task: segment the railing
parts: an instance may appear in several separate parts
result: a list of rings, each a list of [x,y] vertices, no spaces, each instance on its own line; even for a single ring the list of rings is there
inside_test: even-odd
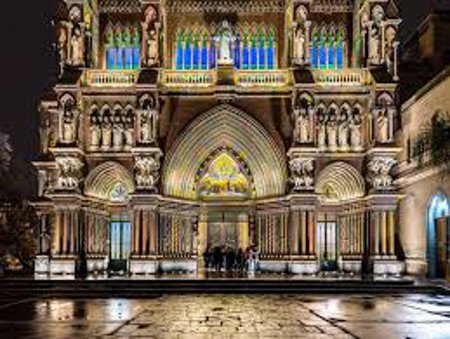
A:
[[[370,84],[372,80],[371,75],[369,70],[365,69],[343,69],[341,70],[313,70],[314,79],[316,83],[323,84],[331,86],[357,86],[366,85]]]
[[[107,87],[122,86],[131,86],[135,84],[137,80],[138,72],[134,71],[130,71],[122,70],[118,71],[112,70],[87,70],[86,81],[89,86]]]
[[[161,75],[161,81],[165,86],[174,87],[207,87],[213,85],[217,82],[217,74],[215,70],[191,71],[164,70]]]
[[[249,71],[245,70],[235,71],[235,83],[238,85],[248,87],[248,86],[252,87],[277,86],[281,86],[285,85],[289,83],[289,72],[284,70],[267,70],[265,71],[261,70]]]

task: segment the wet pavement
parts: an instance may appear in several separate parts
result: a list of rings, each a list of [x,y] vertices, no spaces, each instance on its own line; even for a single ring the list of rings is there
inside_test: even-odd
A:
[[[9,295],[0,295],[0,338],[78,338],[107,337],[222,338],[384,338],[450,338],[450,297],[426,295],[386,296],[352,295],[344,296],[290,295],[170,295],[138,300],[132,299],[41,299],[37,298],[17,299]]]

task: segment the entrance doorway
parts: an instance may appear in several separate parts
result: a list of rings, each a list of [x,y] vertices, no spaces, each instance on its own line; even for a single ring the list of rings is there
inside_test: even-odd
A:
[[[229,247],[235,250],[240,248],[245,249],[249,244],[249,230],[248,213],[234,210],[224,210],[210,209],[209,211],[202,214],[202,217],[199,223],[199,254],[203,254],[208,245],[211,250],[215,247]]]
[[[127,271],[128,261],[131,251],[131,230],[132,226],[130,221],[112,221],[110,225],[110,269],[113,271]]]
[[[318,221],[316,225],[316,246],[318,254],[318,258],[320,262],[322,271],[333,271],[337,270],[337,225],[336,218],[335,214],[329,214],[325,213],[319,215]]]
[[[430,278],[445,278],[450,276],[448,265],[448,260],[450,260],[450,208],[449,199],[443,194],[432,196],[428,211],[428,223],[427,227],[428,239],[427,253],[428,267],[428,274]]]

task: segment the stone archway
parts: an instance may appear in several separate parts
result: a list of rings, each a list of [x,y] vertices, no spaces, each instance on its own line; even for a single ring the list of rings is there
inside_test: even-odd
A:
[[[100,199],[106,201],[121,202],[127,199],[129,195],[134,192],[135,188],[134,179],[128,170],[121,164],[114,162],[105,162],[92,170],[88,175],[85,182],[85,187],[84,191],[86,196]]]
[[[211,155],[219,149],[228,149],[241,158],[251,171],[255,189],[255,198],[263,198],[281,196],[285,193],[285,187],[287,179],[287,173],[284,154],[280,151],[267,131],[254,119],[244,112],[230,105],[221,105],[201,115],[188,126],[168,152],[163,169],[163,177],[162,182],[164,195],[171,197],[189,200],[196,200],[196,175],[199,169],[208,159]]]
[[[450,200],[445,194],[440,193],[432,196],[429,202],[427,212],[427,250],[428,272],[430,278],[434,278],[439,277],[444,278],[443,275],[446,270],[447,262],[450,258],[445,257],[446,251],[446,247],[448,246],[447,239],[450,235],[448,233],[450,230],[449,220],[450,216]],[[445,258],[441,258],[444,254]],[[445,253],[441,253],[442,250]]]

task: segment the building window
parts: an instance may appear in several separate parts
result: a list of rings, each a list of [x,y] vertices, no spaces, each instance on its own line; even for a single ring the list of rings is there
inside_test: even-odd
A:
[[[140,31],[135,27],[124,27],[120,24],[115,27],[108,27],[106,31],[106,35],[104,47],[105,55],[105,64],[107,70],[137,70],[140,66]]]
[[[341,69],[345,67],[345,62],[344,58],[345,54],[345,28],[340,28],[336,31],[333,26],[329,27],[324,25],[320,30],[316,27],[313,28],[311,38],[310,54],[311,56],[311,67],[315,69],[320,69],[324,70],[329,69]]]
[[[231,51],[233,55],[234,65],[235,69],[252,70],[268,70],[276,68],[276,43],[273,29],[268,30],[256,29],[245,29],[235,32]],[[180,29],[177,33],[174,54],[174,68],[178,70],[196,70],[215,69],[217,61],[217,39],[214,34],[208,34],[206,29],[201,29],[199,34],[199,29]]]

